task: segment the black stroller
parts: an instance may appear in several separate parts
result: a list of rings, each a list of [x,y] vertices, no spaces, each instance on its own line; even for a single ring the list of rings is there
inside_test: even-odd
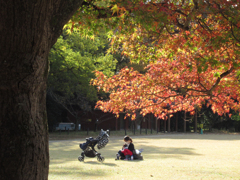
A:
[[[104,161],[104,157],[102,157],[100,153],[97,152],[94,148],[97,143],[97,149],[101,149],[105,147],[109,141],[109,137],[108,132],[110,131],[105,131],[101,129],[101,131],[99,135],[98,135],[96,139],[92,138],[93,137],[86,138],[86,142],[82,144],[79,144],[80,147],[83,151],[79,157],[78,158],[79,161],[82,162],[83,162],[86,155],[86,157],[90,157],[92,158],[97,156],[97,160],[100,162],[102,162]]]

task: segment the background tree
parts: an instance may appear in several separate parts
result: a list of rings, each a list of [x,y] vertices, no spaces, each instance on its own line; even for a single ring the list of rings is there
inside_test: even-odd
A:
[[[48,80],[48,93],[54,101],[55,101],[59,104],[72,115],[75,119],[77,124],[81,123],[80,121],[82,116],[79,112],[81,109],[83,113],[91,112],[94,107],[97,100],[105,98],[107,95],[100,92],[98,93],[97,89],[90,85],[90,79],[95,78],[94,71],[97,70],[103,72],[105,75],[110,76],[114,75],[116,67],[117,60],[114,59],[113,55],[106,53],[109,43],[107,38],[104,33],[92,40],[90,38],[82,37],[80,36],[79,32],[73,32],[69,34],[65,32],[58,40],[51,50],[49,55],[50,65],[50,70]]]
[[[101,85],[104,91],[111,92],[110,101],[104,102],[99,100],[98,105],[102,110],[109,111],[116,113],[129,111],[128,116],[137,109],[141,109],[141,114],[153,113],[158,117],[164,119],[167,114],[171,114],[180,111],[186,111],[194,114],[195,107],[200,107],[204,104],[210,105],[214,113],[218,113],[221,116],[227,112],[231,118],[230,108],[239,112],[239,75],[240,71],[239,50],[239,40],[236,35],[239,33],[239,1],[217,1],[170,1],[158,2],[138,1],[140,4],[133,3],[127,6],[122,1],[115,7],[115,11],[119,13],[119,19],[122,19],[118,25],[118,31],[112,33],[112,52],[121,49],[124,54],[134,60],[152,62],[149,66],[148,72],[144,75],[127,68],[112,78],[106,78],[99,73],[98,80],[93,82],[96,85]],[[128,26],[124,23],[128,19]]]

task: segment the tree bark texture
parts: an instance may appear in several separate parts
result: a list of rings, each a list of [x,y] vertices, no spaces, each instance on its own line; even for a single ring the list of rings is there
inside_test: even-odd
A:
[[[171,119],[169,115],[168,116],[168,132],[170,132],[170,127]]]
[[[46,106],[46,84],[48,72],[48,54],[51,48],[61,33],[63,25],[70,19],[73,14],[81,5],[83,1],[75,0],[6,0],[0,0],[0,89],[0,180],[7,180],[11,179],[16,180],[43,180],[48,179],[49,157],[48,136]]]
[[[175,123],[175,127],[177,133],[178,131],[178,111],[176,114]]]
[[[186,132],[186,110],[184,113],[184,122],[183,120],[184,126],[184,132]]]
[[[197,133],[197,112],[196,110],[195,115],[194,128],[194,132]]]
[[[158,131],[158,120],[156,116],[155,119],[155,130]]]
[[[163,120],[164,122],[164,134],[166,131],[166,121],[168,120]]]

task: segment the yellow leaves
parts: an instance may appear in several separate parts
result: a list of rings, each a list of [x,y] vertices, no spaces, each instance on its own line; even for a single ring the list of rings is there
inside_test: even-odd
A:
[[[120,13],[124,13],[126,11],[125,7],[118,7],[118,6],[116,3],[111,9],[113,13],[112,14],[112,15],[116,13],[119,14]],[[124,14],[119,15],[123,18],[124,18]]]
[[[133,115],[132,113],[131,120],[135,120],[136,118],[136,114],[134,113]]]
[[[116,3],[111,9],[113,11],[112,16],[116,11],[118,14],[119,9]]]

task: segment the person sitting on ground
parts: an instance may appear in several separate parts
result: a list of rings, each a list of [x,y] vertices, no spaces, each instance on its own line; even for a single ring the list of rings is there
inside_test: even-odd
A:
[[[128,149],[132,152],[135,150],[132,138],[128,136],[125,136],[124,139],[125,143],[128,145]]]
[[[133,151],[135,151],[133,142],[132,138],[127,135],[128,136],[125,136],[123,140],[124,140],[125,144],[127,144],[128,148],[128,150],[130,150],[133,154]],[[121,159],[125,159],[125,156],[123,152],[122,154],[122,150],[124,149],[120,150],[119,150],[117,154],[116,153],[117,157],[116,160],[119,160],[119,157]]]
[[[121,152],[125,155],[125,159],[123,160],[133,160],[133,158],[131,158],[133,155],[132,150],[131,152],[128,148],[128,145],[126,144],[123,145],[123,150]]]

